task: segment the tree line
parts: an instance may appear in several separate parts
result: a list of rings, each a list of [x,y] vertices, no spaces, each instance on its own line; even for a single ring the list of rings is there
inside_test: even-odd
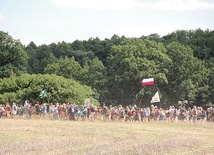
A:
[[[4,102],[9,99],[17,97],[21,99],[27,98],[26,94],[34,100],[38,97],[33,94],[46,87],[52,96],[49,100],[71,100],[75,98],[81,98],[78,102],[83,101],[83,97],[80,97],[82,92],[85,92],[84,97],[92,97],[96,99],[101,103],[110,104],[122,104],[122,105],[143,103],[144,106],[148,105],[155,92],[159,91],[161,98],[162,105],[168,106],[176,103],[180,100],[188,100],[190,104],[201,106],[210,105],[214,103],[214,31],[197,29],[198,30],[178,30],[162,37],[157,34],[153,34],[136,38],[128,38],[124,36],[121,37],[114,35],[109,39],[100,40],[99,38],[90,38],[87,40],[76,40],[70,44],[63,41],[58,43],[45,44],[37,46],[34,42],[30,42],[27,46],[23,46],[20,41],[14,39],[7,33],[0,31],[0,78],[1,91],[0,102]],[[142,79],[152,77],[155,79],[155,85],[146,87],[143,94],[140,98],[136,98],[136,94],[142,89],[141,83]],[[40,78],[45,78],[52,82],[44,84],[40,81]],[[71,81],[76,82],[82,86],[72,86]],[[68,90],[59,89],[68,83]],[[29,78],[36,79],[33,83],[27,82]],[[20,83],[27,83],[30,85],[20,86],[16,86]],[[10,82],[17,79],[21,80],[18,83]],[[73,87],[78,87],[79,90],[72,91]],[[37,80],[38,84],[34,83]],[[10,86],[14,84],[14,87]]]

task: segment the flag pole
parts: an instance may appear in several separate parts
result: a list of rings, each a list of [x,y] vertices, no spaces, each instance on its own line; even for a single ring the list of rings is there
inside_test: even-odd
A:
[[[142,101],[142,97],[143,97],[142,95],[138,106],[140,109],[140,105]]]

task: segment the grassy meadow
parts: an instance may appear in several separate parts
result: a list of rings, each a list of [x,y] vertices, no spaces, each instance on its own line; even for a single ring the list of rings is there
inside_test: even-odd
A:
[[[214,155],[214,124],[206,123],[197,124],[183,123],[153,122],[146,123],[144,122],[103,122],[97,121],[93,122],[79,121],[42,120],[33,119],[29,120],[23,119],[0,119],[0,154],[9,155],[27,154],[34,155],[41,154],[46,155],[87,154],[95,155],[93,154],[124,155],[134,154],[145,155],[169,155],[192,155],[190,154],[210,155]]]

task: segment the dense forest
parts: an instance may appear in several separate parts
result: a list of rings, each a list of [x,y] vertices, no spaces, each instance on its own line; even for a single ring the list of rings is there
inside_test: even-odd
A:
[[[115,35],[108,39],[101,40],[98,38],[90,38],[87,40],[76,40],[70,44],[63,41],[58,43],[45,44],[37,46],[34,42],[30,42],[26,47],[20,41],[14,39],[7,33],[0,31],[0,102],[16,100],[22,101],[27,98],[35,102],[38,98],[38,94],[42,89],[46,89],[49,94],[49,100],[52,102],[62,102],[66,101],[75,102],[81,104],[85,98],[90,97],[96,99],[102,104],[120,104],[125,105],[142,103],[143,106],[148,106],[152,97],[156,91],[159,91],[162,106],[175,105],[179,101],[188,100],[190,105],[205,106],[214,104],[214,31],[197,29],[198,30],[178,30],[162,37],[157,34],[152,34],[148,36],[143,36],[139,38],[128,38],[124,36],[120,37]],[[135,96],[142,90],[141,82],[143,78],[155,78],[155,85],[145,87],[143,94]]]

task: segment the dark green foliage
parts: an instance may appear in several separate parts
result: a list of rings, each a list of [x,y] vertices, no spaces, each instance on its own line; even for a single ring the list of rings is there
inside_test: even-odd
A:
[[[189,45],[192,49],[194,53],[194,56],[202,60],[208,60],[212,57],[214,56],[214,31],[207,30],[205,31],[198,29],[193,31],[194,30],[187,31],[183,30],[179,30],[172,33],[163,37],[163,41],[166,45],[173,42],[173,41],[178,42],[184,45]]]
[[[169,67],[171,68],[167,78],[169,80],[169,84],[167,88],[166,89],[170,95],[179,95],[175,97],[182,99],[180,100],[184,100],[186,99],[192,101],[195,99],[198,92],[200,88],[204,86],[208,79],[207,78],[207,70],[202,62],[193,56],[193,52],[191,48],[187,46],[182,45],[176,42],[173,42],[167,46],[167,52],[168,56],[172,59],[172,65]]]
[[[26,47],[26,51],[30,59],[29,58],[28,69],[28,73],[32,73],[36,74],[40,73],[44,73],[44,71],[45,67],[49,64],[51,64],[57,61],[56,57],[54,55],[51,50],[50,46],[46,45],[42,45],[38,47],[33,43],[32,42]]]
[[[141,88],[141,80],[144,78],[148,78],[153,77],[158,81],[159,85],[163,85],[168,83],[166,76],[168,70],[167,66],[171,65],[171,61],[167,55],[165,47],[161,43],[157,43],[154,41],[135,39],[125,39],[121,45],[115,46],[112,47],[111,54],[107,59],[107,63],[109,67],[108,74],[109,72],[109,87],[111,94],[111,98],[120,102],[129,103],[133,103],[136,94]]]
[[[7,33],[0,31],[0,78],[9,77],[12,75],[20,75],[27,72],[27,69],[28,57],[26,53],[23,48],[22,44],[17,40],[15,40],[10,36]]]
[[[88,65],[85,65],[82,73],[80,79],[79,77],[79,81],[82,81],[80,82],[89,86],[91,86],[96,93],[95,96],[99,96],[99,100],[101,101],[105,101],[106,99],[107,87],[107,81],[108,83],[107,74],[107,70],[105,66],[103,64],[98,58],[94,58]]]
[[[48,64],[48,65],[45,69],[45,73],[52,74],[54,74],[65,77],[66,78],[72,78],[78,80],[79,80],[81,73],[82,75],[83,70],[79,63],[76,61],[75,61],[74,57],[70,58],[65,57],[65,59],[62,58],[58,59],[58,61],[52,64]]]

